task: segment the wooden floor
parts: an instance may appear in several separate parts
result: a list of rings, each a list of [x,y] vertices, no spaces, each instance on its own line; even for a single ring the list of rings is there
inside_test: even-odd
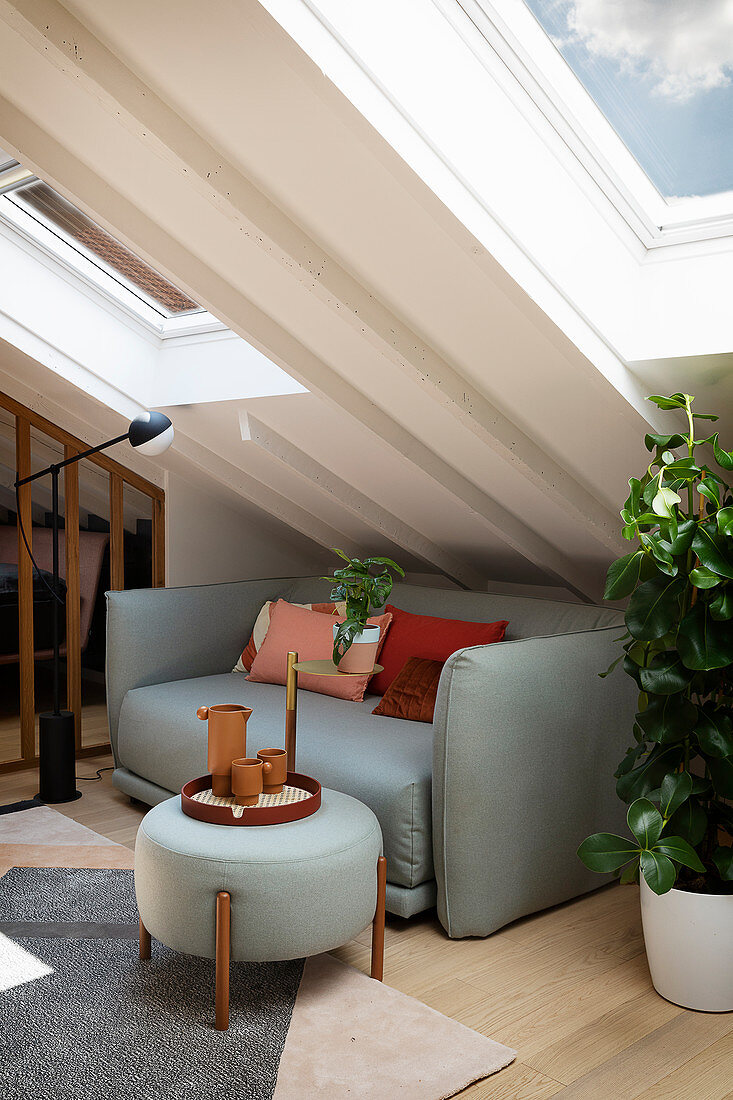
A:
[[[487,939],[450,941],[432,914],[410,921],[388,918],[384,980],[442,1012],[520,1051],[513,1066],[459,1094],[463,1100],[534,1100],[554,1096],[578,1100],[733,1100],[733,1014],[690,1013],[664,1001],[652,989],[643,949],[636,888],[611,886],[587,897],[518,922]],[[83,799],[58,809],[111,839],[132,846],[144,808],[134,806],[111,786],[108,771],[100,782],[82,783]],[[34,771],[0,775],[0,805],[35,793],[38,784]],[[368,972],[370,934],[366,932],[334,954]],[[109,756],[80,761],[78,775],[91,775],[112,762]]]
[[[0,763],[21,758],[19,707],[19,688],[18,665],[0,666]],[[82,745],[86,747],[108,743],[109,737],[104,684],[84,678],[82,682]],[[38,713],[52,709],[52,675],[48,664],[36,666],[35,682],[36,712],[36,753],[38,750]],[[62,707],[64,702],[62,685]]]

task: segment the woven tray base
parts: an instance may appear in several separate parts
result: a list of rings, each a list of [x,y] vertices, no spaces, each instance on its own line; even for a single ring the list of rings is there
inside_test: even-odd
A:
[[[191,796],[192,800],[209,805],[228,807],[237,819],[249,810],[260,808],[273,807],[294,803],[312,797],[311,793],[303,789],[286,785],[279,794],[261,794],[256,805],[249,807],[236,805],[234,797],[225,797],[215,796],[211,789],[201,791]]]

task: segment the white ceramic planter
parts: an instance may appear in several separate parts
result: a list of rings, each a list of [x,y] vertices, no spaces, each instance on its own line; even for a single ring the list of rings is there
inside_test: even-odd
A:
[[[339,664],[339,670],[345,673],[370,673],[374,666],[380,635],[380,626],[366,626],[361,633],[356,636],[352,644],[343,656]],[[334,641],[338,628],[338,623],[333,628]]]
[[[666,999],[683,1007],[701,1011],[716,1012],[733,1011],[733,895],[705,895],[674,889],[659,897],[648,886],[642,876],[640,881],[642,922],[647,955],[653,984],[658,993]]]

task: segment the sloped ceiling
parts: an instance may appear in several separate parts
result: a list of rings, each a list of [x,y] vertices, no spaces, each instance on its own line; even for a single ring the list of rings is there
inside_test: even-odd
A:
[[[585,598],[599,598],[606,564],[622,550],[617,513],[629,475],[644,464],[642,387],[627,378],[632,399],[622,395],[409,168],[255,0],[209,0],[204,13],[196,0],[78,0],[63,7],[54,0],[5,0],[0,7],[0,143],[308,388],[308,394],[171,408],[181,432],[180,454],[245,498],[252,479],[290,508],[278,517],[310,516],[309,536],[326,545],[336,531],[356,550],[388,548],[417,566],[474,588],[498,580],[560,586]]]

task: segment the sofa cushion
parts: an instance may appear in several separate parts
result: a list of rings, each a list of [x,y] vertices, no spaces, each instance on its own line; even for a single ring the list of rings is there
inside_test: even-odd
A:
[[[386,692],[372,712],[375,715],[427,723],[433,723],[436,698],[444,662],[411,657],[388,687]]]
[[[431,818],[432,725],[375,716],[371,711],[378,699],[373,695],[355,703],[304,691],[298,694],[297,769],[316,778],[325,786],[352,795],[373,809],[383,830],[389,882],[412,888],[433,878]],[[254,710],[248,724],[248,752],[252,754],[262,747],[284,743],[285,690],[281,686],[249,682],[237,674],[229,673],[131,689],[125,696],[120,715],[118,738],[119,764],[170,791],[177,792],[187,780],[207,772],[207,729],[196,717],[196,707],[221,702],[245,703]]]

